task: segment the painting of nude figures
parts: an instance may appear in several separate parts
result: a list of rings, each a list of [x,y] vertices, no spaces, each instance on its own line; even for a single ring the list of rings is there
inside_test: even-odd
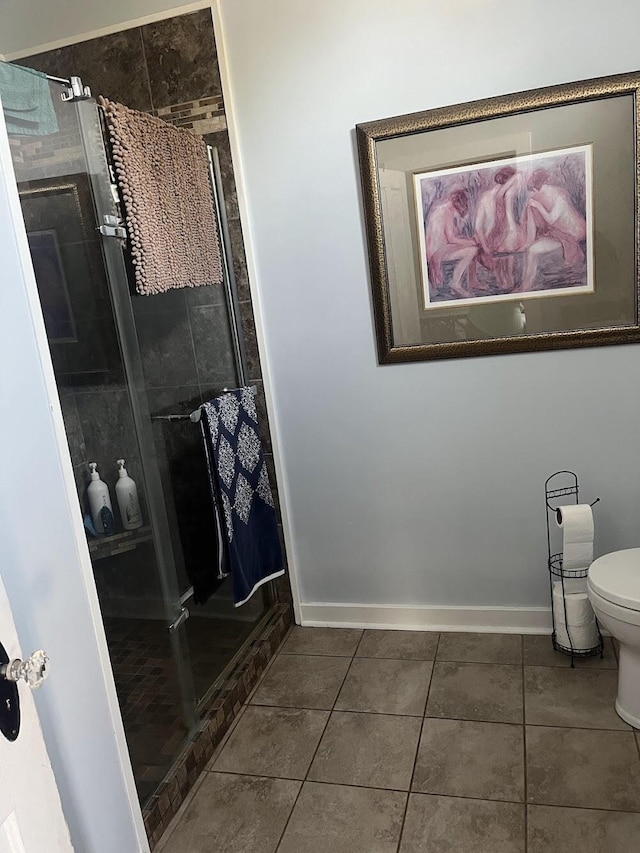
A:
[[[594,288],[593,255],[592,146],[586,145],[413,174],[418,219],[422,276],[425,309],[546,296],[590,293]]]

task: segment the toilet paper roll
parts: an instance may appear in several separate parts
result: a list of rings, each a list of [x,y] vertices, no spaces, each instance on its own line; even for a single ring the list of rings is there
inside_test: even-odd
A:
[[[592,509],[589,504],[567,505],[558,509],[556,514],[557,524],[563,531],[563,569],[573,571],[587,569],[593,560],[593,550],[594,526]]]
[[[556,640],[562,647],[583,650],[594,648],[599,642],[597,626],[594,612],[586,592],[581,591],[583,578],[577,581],[565,580],[564,585],[564,595],[561,581],[553,583],[553,605]]]
[[[565,582],[564,596],[561,582],[555,582],[553,590],[553,605],[556,624],[566,624],[570,627],[584,627],[595,623],[595,617],[587,592],[569,592],[567,588],[568,584]]]
[[[593,624],[581,627],[568,627],[562,624],[556,624],[556,642],[560,645],[566,648],[572,648],[576,651],[592,649],[598,645],[599,639],[596,625],[594,620]]]
[[[585,577],[564,579],[564,590],[565,594],[584,593],[588,593],[587,578],[585,575]],[[562,581],[554,581],[553,588],[562,590]]]

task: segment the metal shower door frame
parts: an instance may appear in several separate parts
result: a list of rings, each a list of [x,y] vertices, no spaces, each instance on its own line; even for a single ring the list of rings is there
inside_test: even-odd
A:
[[[247,382],[246,354],[240,319],[240,309],[234,270],[229,260],[232,256],[230,234],[224,201],[224,195],[219,157],[217,147],[207,144],[207,151],[212,189],[212,195],[223,248],[222,257],[224,286],[227,298],[227,310],[229,317],[235,356],[237,377],[239,386],[245,386]]]

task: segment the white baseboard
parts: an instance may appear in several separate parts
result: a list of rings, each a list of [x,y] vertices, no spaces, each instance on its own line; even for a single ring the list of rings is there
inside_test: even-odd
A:
[[[301,624],[305,626],[324,627],[346,627],[353,628],[483,632],[531,634],[552,634],[551,611],[549,607],[435,606],[385,605],[332,603],[301,603]]]

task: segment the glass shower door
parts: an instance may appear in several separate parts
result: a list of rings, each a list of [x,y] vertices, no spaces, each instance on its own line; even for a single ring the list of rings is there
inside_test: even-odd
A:
[[[172,607],[174,652],[177,656],[187,719],[194,702],[201,710],[206,707],[251,639],[256,635],[274,599],[267,585],[239,609],[234,606],[230,577],[218,583],[207,601],[199,600],[193,579],[202,569],[213,574],[215,530],[205,455],[199,427],[188,417],[203,401],[246,382],[241,332],[237,318],[239,311],[233,277],[221,177],[215,149],[210,149],[211,175],[223,249],[224,280],[222,284],[174,290],[149,296],[136,293],[127,274],[120,239],[104,237],[103,250],[109,275],[114,314],[125,365],[146,478],[150,511],[155,515],[154,538],[159,562],[164,566],[165,599]],[[102,224],[118,215],[117,188],[113,185],[94,103],[77,104],[92,178],[97,219]]]
[[[177,589],[173,585],[168,598],[180,601],[183,621],[179,633],[197,704],[207,703],[260,624],[271,604],[270,592],[266,587],[239,609],[234,607],[231,578],[218,583],[204,602],[193,579],[205,571],[208,577],[214,572],[213,561],[217,548],[207,469],[200,428],[189,419],[189,414],[226,389],[245,384],[243,345],[237,317],[239,310],[233,282],[222,186],[215,149],[210,149],[211,172],[223,251],[224,280],[222,284],[178,289],[151,295],[139,295],[126,279],[120,241],[106,237],[104,249],[110,274],[114,308],[124,357],[130,361],[130,387],[134,390],[138,433],[146,440],[145,467],[153,481],[152,493],[163,521],[157,528],[160,554],[172,553],[170,579],[177,578]],[[109,184],[104,148],[96,131],[92,104],[78,105],[90,159],[94,161],[95,193],[99,221],[117,214],[117,188]]]
[[[116,241],[109,242],[97,232],[96,212],[101,216],[114,207],[95,101],[61,102],[59,83],[50,84],[59,131],[41,136],[10,135],[12,156],[78,490],[79,509],[86,521],[88,543],[125,730],[140,800],[146,801],[173,764],[196,727],[197,715],[182,605],[164,505],[136,343],[127,318],[131,309],[122,252]],[[86,493],[89,463],[97,462],[100,475],[109,488],[113,513],[113,530],[99,536],[92,533]],[[123,458],[139,490],[143,526],[125,531],[116,498],[117,460]]]

